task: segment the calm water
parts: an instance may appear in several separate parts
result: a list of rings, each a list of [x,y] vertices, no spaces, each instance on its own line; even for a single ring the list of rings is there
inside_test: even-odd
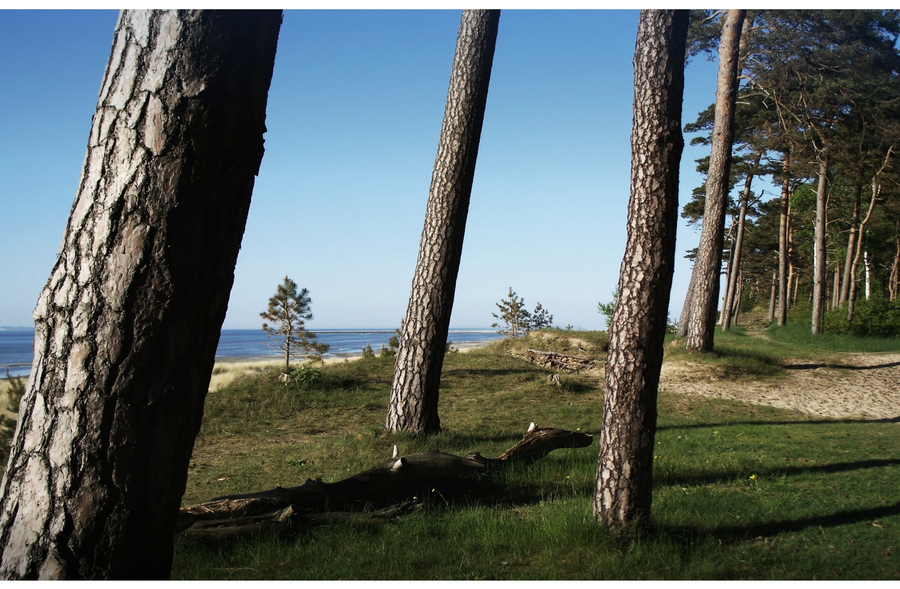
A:
[[[325,357],[346,357],[361,354],[361,350],[369,343],[376,354],[395,333],[392,329],[374,330],[329,330],[317,331],[318,341],[330,344],[331,348]],[[29,374],[33,357],[33,348],[34,331],[30,329],[15,329],[11,330],[0,330],[0,377],[4,377],[7,368],[11,376],[25,376]],[[281,353],[276,349],[267,346],[265,333],[261,330],[227,330],[222,330],[216,356],[223,359],[242,358],[278,357]],[[499,334],[489,329],[451,329],[448,337],[454,344],[475,343],[485,343],[501,338]]]

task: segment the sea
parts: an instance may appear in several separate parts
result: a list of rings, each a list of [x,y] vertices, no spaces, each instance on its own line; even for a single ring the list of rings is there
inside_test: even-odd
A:
[[[317,335],[317,341],[329,344],[330,348],[324,357],[350,357],[359,356],[368,344],[377,355],[383,345],[387,348],[389,339],[397,333],[392,329],[336,329],[332,330],[313,330]],[[261,330],[222,329],[216,355],[218,361],[231,361],[239,359],[276,359],[282,355],[276,348],[267,346],[266,334]],[[11,376],[27,377],[30,373],[33,357],[34,330],[25,328],[0,328],[0,378],[5,378],[7,373]],[[475,346],[484,344],[503,337],[491,328],[473,328],[469,329],[451,329],[447,338],[456,346]]]

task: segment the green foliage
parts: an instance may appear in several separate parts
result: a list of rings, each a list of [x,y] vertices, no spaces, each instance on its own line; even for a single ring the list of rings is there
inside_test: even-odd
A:
[[[375,354],[369,342],[362,350],[362,358],[367,359],[374,358]]]
[[[305,362],[291,369],[289,373],[289,382],[299,388],[314,385],[320,381],[321,377],[321,372],[317,367],[315,362]]]
[[[510,338],[517,338],[523,336],[528,330],[530,322],[530,314],[524,304],[524,300],[517,296],[510,286],[508,295],[509,299],[503,299],[496,304],[501,314],[492,313],[492,317],[501,320],[492,324],[492,327],[496,328],[500,327],[498,333]]]
[[[614,310],[617,302],[619,292],[617,287],[612,294],[612,301],[606,303],[598,302],[598,312],[605,316],[606,320],[606,328],[609,328]]]
[[[0,465],[4,470],[9,457],[10,445],[12,436],[15,430],[17,419],[18,412],[21,399],[25,391],[25,384],[20,377],[10,377],[8,368],[6,372],[7,389],[6,393],[7,397],[7,401],[6,406],[0,409]]]
[[[493,317],[501,321],[492,324],[493,328],[501,327],[497,332],[510,338],[516,338],[521,337],[531,331],[552,327],[553,317],[538,301],[533,312],[529,312],[524,305],[524,300],[515,293],[510,286],[508,299],[503,299],[496,304],[501,314],[492,313]]]
[[[285,353],[284,371],[288,371],[291,358],[300,358],[314,356],[327,352],[330,346],[326,343],[315,342],[316,334],[305,329],[305,321],[314,318],[310,309],[311,300],[308,295],[308,290],[304,287],[299,293],[297,284],[286,275],[283,283],[277,287],[276,294],[270,298],[267,310],[259,315],[267,321],[262,324],[262,328],[273,342],[267,344]]]
[[[535,309],[531,314],[531,319],[529,327],[529,330],[538,330],[550,327],[552,326],[553,316],[542,306],[540,302],[537,302]]]

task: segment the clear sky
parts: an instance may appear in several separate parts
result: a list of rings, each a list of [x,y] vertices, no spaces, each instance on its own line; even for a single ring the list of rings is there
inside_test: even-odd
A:
[[[459,11],[316,11],[294,10],[285,12],[268,104],[266,153],[257,179],[224,328],[260,328],[260,313],[286,274],[311,292],[314,328],[397,327],[405,314],[441,124],[460,15]],[[629,183],[633,77],[632,63],[638,11],[504,10],[501,18],[451,327],[490,327],[495,305],[512,287],[531,309],[538,301],[553,314],[555,325],[602,330],[606,324],[596,305],[612,298],[625,245]],[[3,11],[0,19],[0,326],[31,326],[31,313],[55,261],[80,174],[91,122],[118,15],[113,11]],[[688,122],[714,101],[716,64],[699,57],[687,67],[683,122]],[[699,231],[679,223],[671,317],[679,314],[691,273],[683,254],[699,242]],[[693,160],[708,154],[708,148],[686,147],[681,170],[681,204],[700,182]]]

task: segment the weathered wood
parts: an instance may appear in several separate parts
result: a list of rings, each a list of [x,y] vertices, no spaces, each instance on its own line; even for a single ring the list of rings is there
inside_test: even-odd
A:
[[[557,449],[588,447],[594,440],[590,434],[554,428],[536,428],[533,424],[522,440],[498,456],[487,458],[476,452],[463,457],[438,451],[411,454],[392,458],[366,470],[334,483],[308,479],[303,485],[289,488],[278,487],[265,491],[219,497],[203,503],[181,509],[179,527],[181,533],[194,537],[219,538],[252,534],[267,530],[280,530],[325,521],[313,514],[354,512],[353,507],[389,500],[401,506],[423,486],[430,486],[442,480],[461,479],[482,473],[495,471],[515,462],[531,463]],[[346,516],[330,515],[331,520]]]
[[[526,355],[526,359],[531,362],[546,368],[561,370],[568,372],[574,372],[596,368],[601,361],[595,357],[566,354],[556,352],[535,350],[528,348]]]

